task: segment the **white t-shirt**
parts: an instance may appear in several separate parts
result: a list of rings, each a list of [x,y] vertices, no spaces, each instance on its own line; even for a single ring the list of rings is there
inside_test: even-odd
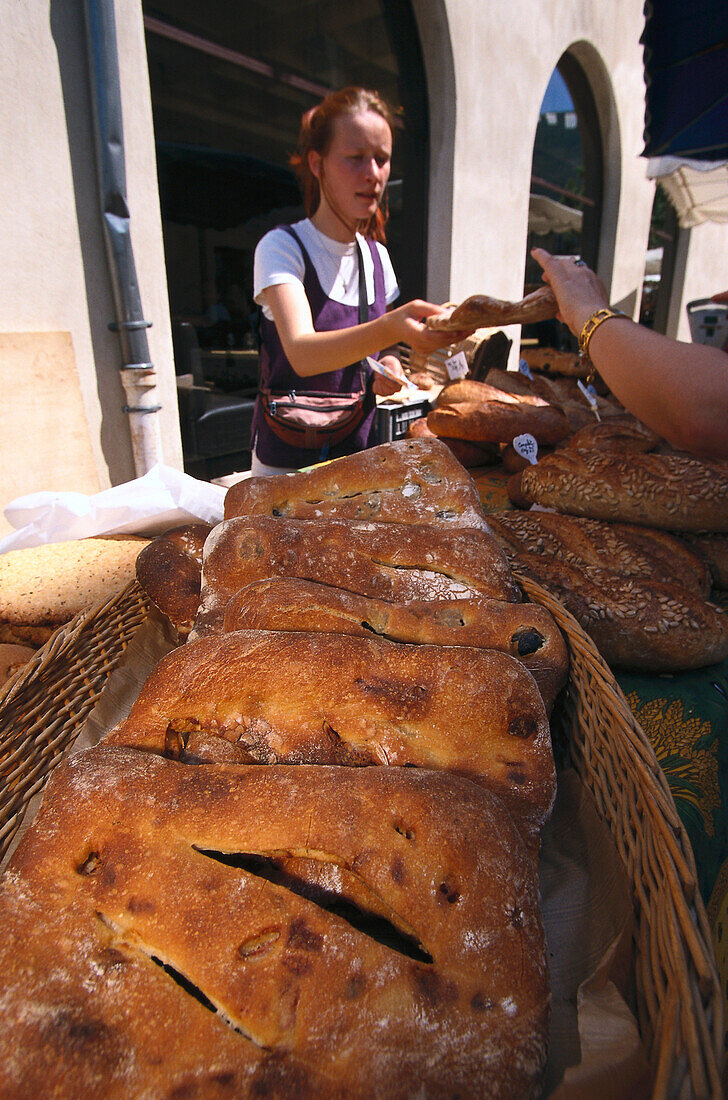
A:
[[[315,268],[324,293],[331,299],[346,305],[358,306],[359,298],[357,249],[355,242],[343,243],[323,235],[308,218],[292,225],[300,238]],[[256,247],[254,259],[254,298],[256,303],[262,306],[264,316],[272,320],[271,310],[262,302],[261,294],[267,287],[288,283],[303,282],[305,267],[299,244],[284,229],[276,228],[265,234]],[[376,245],[382,262],[386,303],[390,305],[399,295],[399,288],[387,249],[377,241]],[[372,253],[364,238],[357,234],[363,255],[368,304],[372,304],[375,298]]]

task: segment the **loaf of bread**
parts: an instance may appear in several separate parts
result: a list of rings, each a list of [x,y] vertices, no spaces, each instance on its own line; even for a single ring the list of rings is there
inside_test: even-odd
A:
[[[36,652],[35,648],[11,643],[0,643],[0,696],[6,693],[6,685],[8,680],[31,660]]]
[[[526,348],[521,350],[521,355],[526,361],[531,370],[550,374],[563,375],[576,378],[586,378],[588,374],[588,365],[577,353],[548,348]]]
[[[524,496],[531,501],[558,511],[598,519],[631,523],[670,530],[728,532],[728,463],[706,463],[683,455],[631,454],[625,457],[609,453],[562,450],[548,456],[522,473],[521,486]]]
[[[515,549],[562,561],[574,566],[591,565],[618,571],[622,576],[671,582],[706,598],[711,592],[711,575],[704,561],[678,538],[665,532],[635,525],[610,523],[573,516],[537,511],[520,512],[505,510],[488,514],[489,523],[497,538]]]
[[[395,602],[423,599],[456,599],[476,593],[514,602],[520,598],[502,551],[490,531],[429,525],[386,523],[358,523],[342,520],[288,520],[284,523],[266,516],[236,517],[217,526],[206,540],[200,606],[193,633],[197,636],[219,630],[228,600],[244,585],[267,578],[286,576],[318,581],[364,595]]]
[[[448,406],[438,407],[428,413],[427,420],[428,426],[435,434],[479,442],[508,443],[516,436],[525,433],[532,434],[539,444],[553,444],[569,435],[569,424],[564,414],[560,409],[545,403],[538,405],[519,401],[508,395],[509,401],[493,400],[485,403],[461,402]]]
[[[681,533],[680,538],[693,553],[697,554],[708,567],[710,571],[714,587],[723,590],[728,589],[728,534],[714,534],[698,532],[694,534]]]
[[[534,868],[507,814],[493,795],[469,781],[421,770],[376,768],[187,766],[149,754],[102,746],[73,756],[52,775],[39,816],[24,837],[0,886],[0,984],[4,1018],[0,1034],[0,1095],[15,1098],[241,1097],[295,1097],[301,1100],[408,1100],[411,1096],[534,1099],[541,1094],[549,1015],[546,951]]]
[[[171,620],[180,640],[184,640],[190,633],[199,604],[203,547],[206,539],[212,529],[210,525],[201,523],[184,525],[173,529],[159,536],[142,549],[136,560],[136,574],[139,584],[159,610]]]
[[[560,445],[570,450],[603,451],[612,451],[620,453],[644,453],[654,450],[660,441],[660,437],[636,418],[628,415],[620,415],[601,421],[593,421],[578,430]]]
[[[569,665],[565,642],[553,618],[547,610],[535,604],[506,602],[473,595],[466,599],[447,601],[418,601],[394,604],[298,578],[277,578],[252,583],[238,591],[227,604],[223,625],[224,632],[251,629],[328,632],[365,637],[375,634],[393,641],[417,644],[456,645],[498,650],[519,659],[534,677],[549,713],[555,697],[566,681]]]
[[[441,438],[441,443],[445,444],[459,462],[466,468],[473,468],[495,464],[498,460],[498,444],[478,444],[466,440]],[[406,439],[438,439],[428,426],[426,415],[409,423],[406,435]]]
[[[457,306],[445,309],[440,313],[427,318],[425,322],[426,327],[441,332],[467,332],[478,328],[499,327],[512,324],[528,324],[554,318],[558,310],[556,299],[550,287],[544,285],[517,302],[493,298],[485,295],[472,295]]]
[[[125,721],[108,735],[108,742],[184,758],[196,757],[196,734],[235,744],[243,762],[415,766],[446,770],[483,783],[502,798],[530,847],[537,846],[540,830],[549,815],[556,788],[548,719],[534,679],[518,660],[496,651],[464,647],[397,644],[371,635],[365,638],[334,634],[253,630],[202,638],[172,651],[151,673]]]
[[[593,566],[577,565],[528,551],[507,550],[513,569],[532,578],[553,592],[593,639],[608,664],[615,668],[654,673],[668,673],[703,667],[724,660],[728,655],[728,613],[699,595],[676,584],[624,575],[616,570]]]
[[[466,377],[451,382],[442,388],[437,399],[437,408],[465,403],[486,404],[493,401],[516,406],[524,404],[540,408],[546,406],[549,402],[533,392],[527,379],[523,378],[522,382],[517,381],[506,388],[502,389],[489,382],[481,382]],[[511,372],[498,372],[500,376],[512,373],[516,380],[523,377]]]
[[[246,515],[265,515],[295,519],[323,519],[330,518],[405,523],[435,523],[450,527],[485,527],[480,499],[471,477],[446,446],[435,438],[389,442],[334,461],[306,472],[269,477],[255,477],[238,482],[228,490],[225,500],[225,518]]]
[[[112,597],[134,579],[136,557],[149,540],[132,537],[107,537],[75,540],[10,551],[0,556],[0,642],[37,646],[44,644],[55,630],[72,619],[79,612],[105,599]]]

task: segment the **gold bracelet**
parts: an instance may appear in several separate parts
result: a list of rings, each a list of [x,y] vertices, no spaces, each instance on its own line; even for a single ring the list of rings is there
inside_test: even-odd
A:
[[[589,360],[588,350],[590,341],[594,333],[600,325],[610,318],[619,317],[626,317],[627,315],[619,310],[614,310],[610,308],[600,308],[591,315],[584,324],[581,331],[578,339],[580,355],[583,360]]]

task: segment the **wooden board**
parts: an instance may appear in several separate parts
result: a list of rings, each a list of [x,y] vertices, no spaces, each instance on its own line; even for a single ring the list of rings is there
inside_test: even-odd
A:
[[[0,399],[0,460],[2,471],[0,482],[0,513],[9,502],[20,496],[43,490],[94,493],[100,489],[81,393],[71,336],[68,332],[0,333],[0,378],[2,382],[2,395]],[[13,529],[1,513],[0,535],[5,535]]]

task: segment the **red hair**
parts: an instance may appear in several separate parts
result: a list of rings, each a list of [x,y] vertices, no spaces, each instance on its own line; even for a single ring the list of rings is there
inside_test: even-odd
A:
[[[301,122],[297,152],[289,160],[296,171],[302,187],[304,206],[308,217],[312,216],[318,208],[321,197],[320,183],[309,167],[309,154],[312,150],[322,156],[328,152],[333,136],[335,122],[340,117],[369,111],[373,111],[382,117],[393,133],[394,129],[394,112],[377,92],[353,85],[328,94],[320,103],[303,114]],[[384,200],[385,210],[379,207],[371,217],[357,226],[358,231],[368,237],[386,244],[385,226],[388,215],[385,192]]]

